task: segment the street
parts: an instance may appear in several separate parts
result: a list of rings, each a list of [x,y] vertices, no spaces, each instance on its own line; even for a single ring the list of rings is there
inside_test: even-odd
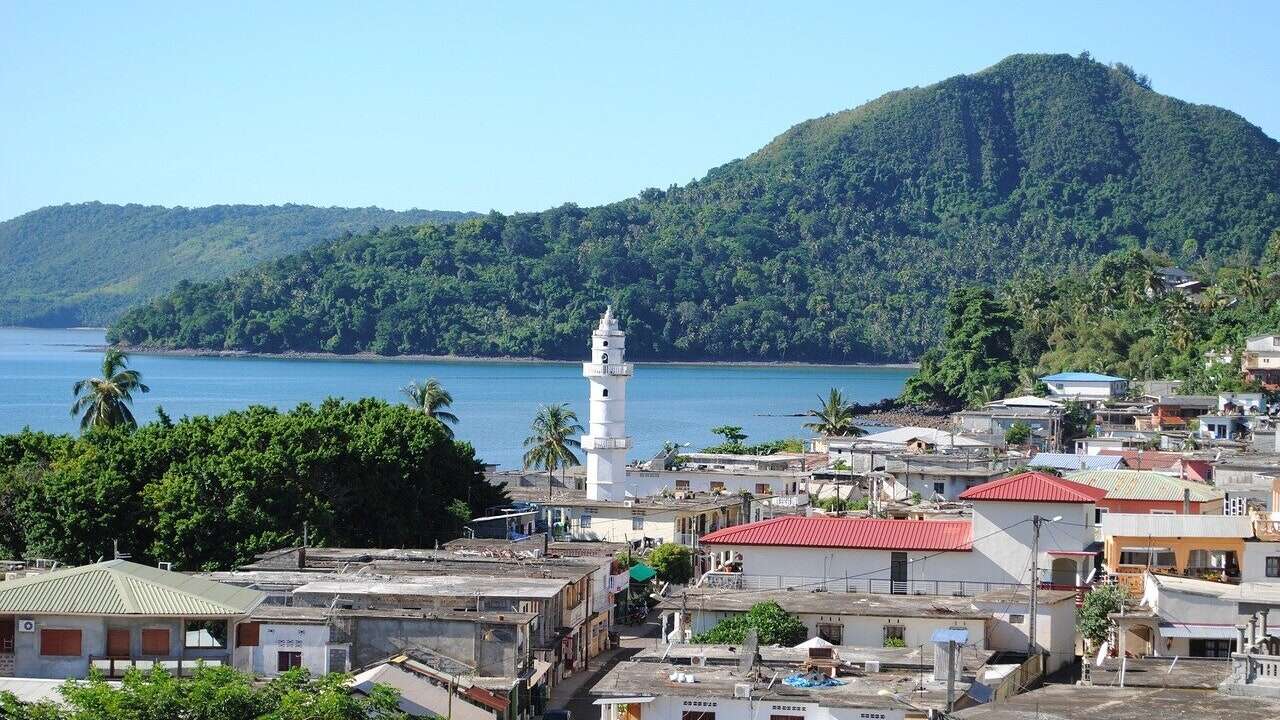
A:
[[[629,658],[640,650],[658,644],[660,627],[657,612],[651,612],[644,623],[639,625],[622,625],[617,627],[621,638],[619,647],[613,648],[591,659],[589,670],[578,673],[564,680],[552,690],[549,707],[556,709],[569,709],[573,720],[593,720],[599,715],[599,709],[592,705],[593,699],[588,692],[590,688],[619,662]]]

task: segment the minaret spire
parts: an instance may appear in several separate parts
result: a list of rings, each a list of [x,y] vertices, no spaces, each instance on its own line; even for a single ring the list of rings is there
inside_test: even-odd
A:
[[[583,374],[589,380],[590,403],[589,432],[581,438],[581,446],[587,455],[587,497],[593,500],[610,500],[624,492],[626,477],[626,453],[632,442],[625,432],[625,387],[633,372],[633,364],[624,362],[625,336],[612,312],[609,305],[591,336],[591,357],[583,365]]]

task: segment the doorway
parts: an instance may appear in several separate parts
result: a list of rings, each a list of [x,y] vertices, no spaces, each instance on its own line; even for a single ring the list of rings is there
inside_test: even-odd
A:
[[[908,590],[907,585],[907,566],[908,564],[907,553],[903,552],[892,552],[891,557],[891,593],[896,594],[906,594]]]

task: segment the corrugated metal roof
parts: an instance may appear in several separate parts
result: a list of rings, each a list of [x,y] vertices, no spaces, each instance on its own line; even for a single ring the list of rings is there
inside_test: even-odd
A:
[[[1139,470],[1166,469],[1176,466],[1184,457],[1178,453],[1156,451],[1134,450],[1102,449],[1100,454],[1108,456],[1116,456],[1122,458],[1124,465],[1130,469]]]
[[[855,439],[858,444],[868,443],[905,444],[912,440],[919,439],[928,443],[941,446],[974,447],[988,446],[989,443],[938,429],[912,426],[908,426],[866,435]]]
[[[1116,469],[1118,470],[1087,470],[1072,473],[1066,476],[1069,480],[1105,490],[1107,499],[1165,501],[1183,501],[1183,489],[1191,491],[1190,498],[1192,502],[1206,502],[1220,499],[1225,495],[1221,490],[1204,484],[1149,471]]]
[[[938,520],[897,520],[862,518],[842,518],[785,516],[722,529],[701,537],[702,544],[758,545],[860,549],[903,550],[942,550],[971,551],[972,530],[970,522]]]
[[[1106,455],[1087,455],[1068,453],[1038,453],[1026,464],[1030,467],[1041,467],[1065,470],[1100,469],[1115,469],[1120,467],[1123,462],[1123,458]]]
[[[90,565],[68,568],[17,580],[0,582],[0,613],[12,614],[187,616],[225,616],[246,614],[265,597],[261,592],[120,560],[114,560]]]
[[[978,501],[1039,502],[1056,503],[1092,503],[1105,497],[1106,492],[1087,485],[1076,483],[1045,473],[1032,471],[1022,473],[971,487],[959,495],[960,499]]]
[[[1102,534],[1106,536],[1167,538],[1186,537],[1231,537],[1246,538],[1254,536],[1252,522],[1247,516],[1106,513],[1102,517]]]

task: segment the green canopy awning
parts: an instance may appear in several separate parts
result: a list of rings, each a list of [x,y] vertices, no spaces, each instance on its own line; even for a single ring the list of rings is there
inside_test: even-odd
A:
[[[638,563],[630,568],[630,577],[632,582],[647,582],[657,575],[657,571],[651,567],[643,563]]]

